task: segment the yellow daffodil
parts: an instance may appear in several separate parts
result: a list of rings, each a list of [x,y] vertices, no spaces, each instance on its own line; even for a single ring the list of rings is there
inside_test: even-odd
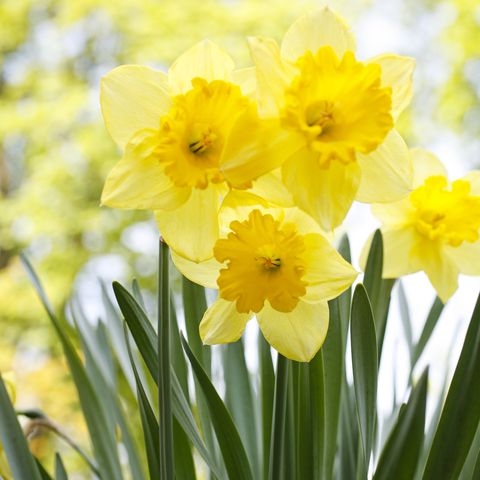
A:
[[[423,270],[426,274],[442,301],[446,302],[456,290],[458,286],[458,274],[480,275],[480,171],[475,171],[449,184],[443,164],[432,154],[420,149],[413,149],[412,154],[414,166],[414,189],[406,199],[390,204],[372,206],[373,212],[383,222],[382,231],[385,251],[383,276],[387,278],[396,278],[403,275]]]
[[[221,236],[214,246],[214,259],[197,264],[173,253],[174,262],[182,273],[192,280],[205,286],[219,289],[218,298],[206,312],[200,324],[200,335],[205,344],[229,343],[239,339],[248,321],[255,315],[266,340],[284,356],[297,361],[309,361],[321,347],[327,332],[329,320],[328,300],[337,296],[350,286],[358,273],[335,250],[324,237],[317,224],[307,215],[297,208],[280,209],[271,207],[260,198],[248,193],[234,192],[226,198],[220,210]]]
[[[276,140],[264,135],[267,123],[259,124],[256,103],[247,96],[254,90],[255,79],[253,69],[234,71],[234,63],[227,53],[209,41],[203,41],[179,57],[166,74],[147,67],[132,65],[118,67],[103,77],[101,85],[101,106],[106,125],[112,137],[125,151],[124,156],[108,175],[102,196],[102,203],[111,207],[154,210],[162,236],[175,251],[195,261],[203,260],[212,256],[213,245],[218,236],[218,210],[223,196],[231,189],[247,189],[259,175],[248,176],[240,182],[226,180],[220,166],[227,161],[235,165],[245,153],[258,150],[253,144]]]
[[[394,128],[396,118],[409,103],[412,93],[411,79],[414,66],[414,59],[390,54],[381,55],[366,61],[359,61],[355,56],[355,41],[346,23],[326,7],[303,16],[292,25],[284,37],[280,48],[273,39],[259,37],[248,39],[257,74],[259,110],[264,118],[278,118],[279,139],[284,146],[280,153],[265,151],[263,156],[269,160],[262,164],[252,158],[242,170],[226,161],[221,169],[231,181],[242,181],[246,172],[263,174],[262,166],[282,165],[283,180],[299,206],[316,219],[325,230],[331,230],[342,222],[354,199],[364,202],[388,202],[397,200],[408,194],[412,178],[411,160],[406,145]]]

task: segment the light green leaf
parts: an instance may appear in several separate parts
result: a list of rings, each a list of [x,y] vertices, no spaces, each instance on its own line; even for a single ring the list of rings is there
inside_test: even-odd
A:
[[[58,453],[56,453],[55,458],[55,480],[68,480],[68,476],[61,457]]]
[[[313,469],[313,478],[322,478],[324,469],[324,445],[326,436],[325,411],[325,395],[324,372],[324,363],[322,350],[320,350],[311,361],[309,365],[310,405],[311,403],[312,443]]]

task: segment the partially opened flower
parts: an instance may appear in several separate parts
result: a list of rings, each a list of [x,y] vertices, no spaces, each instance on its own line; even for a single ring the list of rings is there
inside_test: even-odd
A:
[[[340,256],[324,237],[316,223],[307,215],[297,208],[282,209],[270,207],[259,198],[248,194],[233,193],[226,200],[220,210],[222,233],[214,248],[214,259],[196,265],[175,254],[173,259],[180,271],[192,280],[205,286],[219,289],[218,298],[206,312],[200,324],[200,334],[204,343],[213,344],[233,342],[239,339],[248,321],[256,315],[260,328],[268,342],[283,355],[296,361],[309,361],[321,347],[328,329],[329,313],[327,301],[337,296],[349,287],[357,276],[357,272]]]
[[[280,48],[274,40],[260,37],[249,39],[251,53],[256,66],[258,86],[258,101],[261,114],[267,118],[278,118],[279,135],[285,145],[281,153],[264,151],[267,159],[274,153],[277,165],[282,165],[283,180],[292,193],[297,204],[315,218],[325,230],[331,230],[342,222],[354,199],[364,202],[387,202],[400,199],[407,194],[411,185],[412,171],[407,146],[394,128],[395,120],[409,102],[412,94],[411,79],[415,62],[411,58],[388,54],[363,61],[356,60],[354,38],[342,19],[326,7],[303,16],[292,25],[284,37]],[[257,172],[263,166],[252,159],[250,166],[240,171],[236,165],[224,164],[222,170],[231,181],[243,181],[245,172]]]
[[[131,65],[118,67],[103,77],[101,87],[101,106],[106,125],[113,138],[125,151],[124,156],[108,175],[102,196],[102,204],[114,207],[157,210],[156,217],[162,236],[173,249],[195,261],[211,258],[213,245],[218,236],[218,209],[223,196],[232,188],[244,189],[250,187],[256,176],[249,176],[238,182],[226,180],[220,169],[223,162],[238,163],[238,157],[243,155],[243,144],[247,142],[249,151],[255,150],[254,143],[267,141],[262,135],[262,126],[258,124],[256,103],[247,96],[255,82],[249,69],[234,71],[234,63],[227,53],[207,40],[196,45],[177,59],[166,74],[147,67]]]
[[[447,301],[458,287],[458,274],[480,275],[480,171],[475,171],[458,180],[449,183],[443,165],[432,153],[419,149],[414,149],[411,154],[414,161],[414,190],[406,199],[390,204],[373,206],[373,212],[382,222],[382,231],[384,243],[384,265],[383,276],[387,278],[395,278],[418,271],[424,271],[443,302]]]

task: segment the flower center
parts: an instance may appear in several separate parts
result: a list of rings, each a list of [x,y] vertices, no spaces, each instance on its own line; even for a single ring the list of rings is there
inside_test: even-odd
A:
[[[348,51],[340,60],[330,46],[320,47],[315,55],[309,51],[297,60],[298,74],[287,89],[285,96],[285,106],[281,116],[283,127],[301,132],[306,138],[308,146],[313,150],[319,152],[320,165],[328,166],[331,160],[338,160],[345,164],[356,160],[355,152],[368,153],[376,149],[393,127],[393,120],[391,114],[391,88],[381,87],[381,67],[376,64],[366,64],[356,61],[353,53]]]
[[[305,267],[302,257],[306,247],[302,236],[298,234],[293,224],[281,224],[269,214],[263,214],[257,209],[251,212],[247,220],[242,222],[235,221],[230,224],[230,232],[226,238],[218,240],[214,249],[215,258],[220,262],[226,262],[226,267],[221,270],[217,280],[220,297],[235,303],[239,313],[258,312],[263,308],[265,300],[268,300],[273,308],[282,312],[289,312],[293,310],[302,296],[306,293],[306,282],[302,281]]]
[[[160,120],[160,140],[155,152],[160,162],[165,164],[165,172],[177,186],[205,189],[211,183],[220,183],[226,181],[219,168],[220,160],[223,152],[225,141],[238,117],[248,111],[256,114],[254,105],[247,97],[243,96],[238,86],[218,79],[211,82],[196,77],[192,82],[192,89],[184,94],[174,97],[172,107],[169,113]],[[235,185],[236,188],[246,188],[246,185]]]
[[[452,183],[450,189],[446,178],[442,176],[432,176],[427,179],[423,185],[410,194],[410,198],[415,210],[413,219],[415,227],[419,233],[431,240],[444,242],[455,247],[461,245],[464,241],[473,242],[479,239],[480,219],[480,196],[470,195],[470,185],[467,181],[459,180]]]

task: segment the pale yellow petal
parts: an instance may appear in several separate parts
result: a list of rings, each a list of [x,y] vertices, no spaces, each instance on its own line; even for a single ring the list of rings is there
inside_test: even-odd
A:
[[[272,39],[261,37],[250,37],[248,40],[251,56],[256,68],[257,76],[258,98],[259,111],[263,117],[274,116],[278,115],[285,102],[285,90],[288,86],[296,73],[295,67],[282,60],[278,44]]]
[[[281,354],[289,359],[301,362],[308,362],[313,358],[323,344],[327,333],[329,321],[329,311],[327,302],[313,303],[299,302],[294,310],[288,313],[279,312],[273,309],[267,301],[264,308],[256,315],[261,330],[267,341]]]
[[[455,247],[448,245],[445,248],[446,255],[450,258],[457,267],[460,273],[468,275],[480,276],[480,241],[473,242],[475,243],[465,242],[457,247]]]
[[[357,159],[361,169],[361,179],[359,188],[357,193],[356,200],[367,203],[377,203],[392,202],[400,199],[408,194],[412,190],[413,178],[413,167],[411,157],[407,146],[401,136],[393,129],[387,136],[382,144],[374,151],[366,155],[358,154]]]
[[[291,208],[286,208],[281,210],[282,214],[278,217],[283,224],[292,223],[296,226],[296,230],[299,234],[303,235],[312,234],[312,233],[321,235],[325,237],[325,232],[321,228],[319,224],[309,215],[298,207]]]
[[[432,152],[419,148],[414,148],[410,150],[413,164],[414,176],[413,185],[415,189],[424,183],[425,179],[431,176],[442,176],[447,177],[447,173],[445,168],[441,161]]]
[[[388,87],[392,87],[392,114],[395,119],[401,113],[411,101],[413,89],[412,86],[412,78],[415,67],[415,58],[391,54],[383,54],[371,59],[368,63],[380,64],[382,71],[382,86]]]
[[[294,22],[284,36],[281,47],[281,53],[284,58],[294,62],[308,50],[315,54],[321,46],[331,46],[338,56],[341,58],[346,51],[355,51],[355,41],[354,37],[345,21],[335,13],[328,7],[323,7],[315,10],[304,15]]]
[[[469,182],[471,186],[471,191],[470,189],[471,194],[476,196],[480,196],[480,171],[471,171],[461,179]]]
[[[384,253],[383,278],[397,278],[418,271],[422,269],[423,261],[418,255],[419,247],[419,239],[413,227],[407,227],[403,228],[382,230]]]
[[[458,277],[459,271],[453,260],[446,255],[439,249],[429,248],[431,249],[424,249],[424,256],[422,260],[424,263],[424,270],[437,293],[444,304],[445,304],[458,288]]]
[[[252,317],[250,314],[240,313],[236,310],[235,303],[219,298],[208,308],[203,317],[199,327],[201,338],[204,344],[210,345],[215,344],[223,344],[237,341],[241,336],[247,323]]]
[[[252,188],[248,191],[265,199],[266,200],[282,207],[294,207],[294,201],[292,195],[287,189],[281,178],[281,170],[277,169],[260,177],[254,182]]]
[[[280,123],[278,119],[259,120],[254,118],[247,112],[238,118],[228,136],[224,149],[221,161],[221,170],[229,181],[235,185],[248,183],[281,166],[286,159],[300,149],[304,144],[304,139],[299,135],[281,128]]]
[[[214,43],[208,40],[205,40],[198,43],[181,55],[171,66],[168,73],[168,77],[172,90],[176,94],[184,93],[192,88],[191,80],[197,77],[202,78],[208,81],[219,80],[231,81],[234,67],[234,62],[228,53]]]
[[[372,213],[382,222],[384,226],[391,227],[401,227],[411,222],[412,212],[413,214],[413,207],[410,201],[409,196],[397,202],[380,204],[372,204]]]
[[[238,85],[239,85],[243,94],[244,95],[255,100],[256,99],[257,85],[257,80],[256,71],[255,67],[246,67],[248,68],[238,69],[233,71],[232,76],[233,82]]]
[[[213,247],[219,235],[218,212],[221,200],[221,195],[218,189],[211,187],[204,190],[198,189],[193,189],[190,198],[180,208],[171,211],[159,210],[154,213],[161,235],[169,246],[179,254],[195,262],[200,262],[213,257]]]
[[[171,99],[167,76],[163,73],[144,66],[130,65],[124,65],[114,69],[101,79],[100,100],[102,112],[107,129],[112,137],[120,146],[124,147],[130,139],[137,131],[148,128],[159,130],[161,116],[165,115],[171,107]]]
[[[176,267],[185,277],[194,282],[205,287],[213,289],[218,289],[217,280],[219,273],[219,271],[222,265],[213,257],[207,260],[200,262],[194,262],[180,255],[173,250],[172,251],[172,260]]]
[[[301,299],[310,302],[316,302],[328,300],[335,298],[352,285],[358,274],[350,264],[344,260],[338,252],[331,246],[327,240],[320,235],[311,233],[304,236],[303,239],[305,243],[306,250],[302,257],[305,259],[305,273],[302,277],[303,281],[307,282],[307,295]]]
[[[175,186],[165,173],[164,168],[152,154],[155,144],[153,138],[140,131],[140,134],[127,145],[124,157],[116,164],[107,177],[101,197],[101,204],[115,208],[138,209],[176,209],[186,202],[190,195],[190,188]]]
[[[355,197],[359,184],[361,173],[360,168],[355,161],[347,165],[333,160],[327,168],[320,167],[317,160],[317,154],[307,149],[303,149],[286,161],[282,167],[282,177],[287,187],[292,193],[298,205],[313,217],[326,232],[332,230],[343,221]]]

